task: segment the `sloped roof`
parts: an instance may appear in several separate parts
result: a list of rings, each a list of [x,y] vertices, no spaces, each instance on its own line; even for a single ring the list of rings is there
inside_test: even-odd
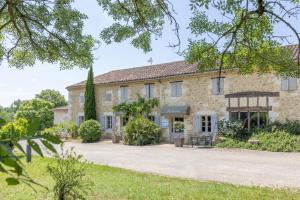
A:
[[[175,76],[193,74],[197,73],[197,68],[196,64],[189,64],[184,61],[175,61],[177,62],[172,62],[160,64],[132,68],[117,70],[110,71],[110,72],[99,75],[94,78],[94,83],[99,84],[116,83],[132,81],[147,80],[163,78]],[[299,50],[297,45],[288,45],[282,47],[291,49],[293,57],[296,61]],[[67,87],[67,89],[75,87],[85,86],[85,81],[83,81]]]

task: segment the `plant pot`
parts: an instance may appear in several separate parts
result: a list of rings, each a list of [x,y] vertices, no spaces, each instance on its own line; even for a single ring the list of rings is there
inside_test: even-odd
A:
[[[113,135],[112,138],[112,142],[115,143],[119,143],[121,139],[121,136],[117,135]]]
[[[184,138],[175,138],[174,141],[175,147],[183,147],[184,142]]]

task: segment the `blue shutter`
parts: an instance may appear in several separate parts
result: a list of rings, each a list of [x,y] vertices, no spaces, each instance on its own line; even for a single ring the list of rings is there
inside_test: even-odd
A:
[[[105,130],[105,126],[106,128],[105,123],[105,116],[102,114],[100,114],[100,120],[101,130]]]
[[[281,90],[284,91],[288,91],[289,87],[288,81],[289,83],[288,78],[282,78],[281,81]]]
[[[156,125],[160,126],[160,114],[159,116],[158,114],[154,116],[154,121]]]
[[[213,134],[217,134],[218,132],[218,121],[217,114],[213,114],[211,117],[212,131]]]

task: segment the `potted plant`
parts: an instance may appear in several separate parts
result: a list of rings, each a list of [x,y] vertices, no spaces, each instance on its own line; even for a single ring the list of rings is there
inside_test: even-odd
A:
[[[182,122],[175,122],[174,125],[175,134],[174,143],[176,147],[183,147],[184,141],[184,123]]]
[[[121,139],[121,134],[118,132],[117,131],[115,127],[113,130],[112,139],[112,143],[119,143]]]

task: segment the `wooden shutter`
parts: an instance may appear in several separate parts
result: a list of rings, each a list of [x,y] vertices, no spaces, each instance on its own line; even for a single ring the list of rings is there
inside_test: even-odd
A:
[[[159,116],[158,114],[154,116],[154,122],[156,125],[160,126],[160,114]]]
[[[291,77],[289,77],[288,82],[289,80],[288,86],[289,84],[289,88],[287,89],[292,90],[296,90],[297,88],[297,78]]]
[[[193,133],[198,134],[200,133],[202,129],[201,128],[201,119],[200,115],[196,114],[193,116]]]
[[[105,116],[102,114],[100,114],[100,122],[101,130],[105,130],[106,126],[105,121]]]
[[[224,94],[224,78],[221,78],[220,81],[220,91],[217,92],[220,92],[220,94]]]
[[[149,94],[150,94],[149,98],[154,98],[154,84],[150,84],[149,87]]]
[[[176,83],[171,83],[171,95],[172,97],[176,97]]]
[[[213,114],[211,117],[211,123],[212,129],[212,133],[217,134],[218,132],[218,123],[217,114]]]
[[[213,95],[214,95],[218,94],[217,90],[218,91],[217,83],[218,83],[216,78],[213,79],[211,79],[212,88],[211,89]]]
[[[114,114],[112,117],[112,128],[114,129],[116,126],[116,116]]]
[[[281,90],[284,91],[288,91],[289,87],[289,83],[288,78],[282,78],[281,81]]]
[[[182,82],[177,82],[177,89],[176,87],[177,91],[176,90],[177,97],[183,96],[182,95]]]
[[[80,126],[80,116],[77,116],[77,126]]]

